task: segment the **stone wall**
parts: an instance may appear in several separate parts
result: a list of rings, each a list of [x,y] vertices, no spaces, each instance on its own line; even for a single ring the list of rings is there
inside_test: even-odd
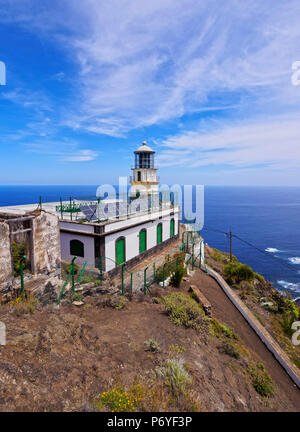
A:
[[[4,221],[0,220],[0,293],[5,293],[11,289],[12,283],[12,278],[11,253],[10,242],[9,225]]]
[[[54,214],[39,210],[25,215],[24,219],[28,220],[28,216],[33,217],[32,222],[32,237],[29,245],[31,258],[31,271],[25,271],[24,276],[25,290],[29,289],[35,293],[38,293],[38,298],[49,297],[49,292],[53,296],[60,287],[60,268],[61,264],[60,247],[60,236],[58,218]],[[13,288],[20,288],[20,277],[14,279],[13,274],[11,251],[11,244],[9,224],[9,219],[19,219],[13,223],[13,231],[20,229],[22,234],[23,224],[22,217],[15,215],[11,215],[5,214],[0,221],[0,293],[4,300],[10,299]]]
[[[33,245],[34,249],[33,253],[34,269],[34,274],[46,274],[50,276],[60,276],[60,261],[61,257],[60,248],[60,236],[58,218],[53,214],[43,211],[42,211],[33,219]]]

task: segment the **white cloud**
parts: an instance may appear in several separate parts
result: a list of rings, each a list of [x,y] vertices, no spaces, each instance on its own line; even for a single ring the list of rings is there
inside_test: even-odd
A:
[[[90,150],[78,150],[78,151],[73,154],[74,155],[65,155],[61,158],[65,161],[70,162],[82,162],[91,161],[97,158],[98,157],[98,153],[94,151]]]
[[[160,166],[188,166],[192,168],[219,165],[235,168],[248,168],[262,166],[266,169],[284,169],[300,167],[300,154],[299,150],[300,142],[300,112],[291,116],[281,116],[275,117],[262,121],[239,123],[228,126],[213,123],[210,130],[200,130],[185,131],[161,142],[162,149],[158,160]]]
[[[132,129],[156,124],[216,106],[235,104],[248,112],[250,102],[252,114],[257,111],[272,112],[299,106],[299,97],[292,88],[290,81],[292,63],[299,55],[300,19],[300,4],[298,0],[280,3],[269,0],[263,2],[230,0],[223,2],[216,0],[196,2],[192,0],[153,0],[149,2],[111,0],[107,2],[96,0],[48,2],[39,7],[35,2],[21,0],[17,3],[5,1],[6,7],[3,19],[12,20],[46,37],[52,35],[79,68],[76,84],[76,96],[73,103],[69,102],[64,111],[64,123],[69,126],[107,135],[122,136]]]
[[[67,140],[61,140],[57,141],[53,140],[45,139],[41,141],[31,142],[24,145],[24,146],[27,151],[43,155],[48,155],[54,157],[59,161],[64,162],[86,162],[94,160],[98,157],[99,153],[93,150],[89,149],[81,149],[79,143],[73,141]]]

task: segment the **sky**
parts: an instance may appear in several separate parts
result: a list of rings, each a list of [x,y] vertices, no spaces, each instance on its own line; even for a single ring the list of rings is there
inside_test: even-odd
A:
[[[156,163],[162,183],[218,185],[300,185],[300,0],[225,0],[108,0],[0,0],[0,59],[6,70],[6,85],[0,85],[0,185],[51,185],[99,185],[105,183],[116,184],[119,176],[129,176],[133,161],[133,151],[145,140],[156,152]]]

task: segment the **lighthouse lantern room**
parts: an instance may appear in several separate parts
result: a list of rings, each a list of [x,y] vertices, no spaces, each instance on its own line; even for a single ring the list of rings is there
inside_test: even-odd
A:
[[[145,140],[142,145],[134,152],[135,156],[135,164],[133,169],[133,175],[130,182],[131,186],[131,194],[135,194],[138,192],[141,194],[146,195],[150,194],[154,192],[158,192],[159,179],[157,176],[157,169],[155,168],[154,159],[155,152],[147,144]]]

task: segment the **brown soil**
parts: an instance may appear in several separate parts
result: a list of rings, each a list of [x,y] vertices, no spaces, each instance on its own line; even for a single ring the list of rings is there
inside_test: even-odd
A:
[[[100,295],[84,300],[90,307],[77,307],[71,304],[61,306],[59,310],[49,306],[35,311],[33,315],[17,315],[10,310],[8,305],[0,307],[0,320],[7,325],[7,345],[0,347],[0,411],[67,411],[80,410],[87,403],[91,403],[97,395],[117,383],[129,385],[137,378],[150,380],[153,369],[170,358],[169,345],[178,345],[187,349],[182,355],[189,373],[193,379],[192,390],[194,397],[204,411],[297,411],[300,406],[300,394],[288,377],[212,279],[198,270],[191,279],[183,284],[182,290],[186,291],[191,283],[198,285],[213,305],[213,315],[234,328],[254,359],[263,363],[274,381],[275,395],[268,399],[263,398],[253,389],[244,358],[237,360],[219,352],[219,340],[213,336],[203,337],[194,330],[174,325],[163,311],[162,305],[152,302],[150,298],[138,297],[127,303],[125,309],[102,308]],[[157,340],[162,348],[160,353],[151,353],[145,349],[144,342],[150,338]],[[163,290],[153,286],[152,291],[161,296]]]

